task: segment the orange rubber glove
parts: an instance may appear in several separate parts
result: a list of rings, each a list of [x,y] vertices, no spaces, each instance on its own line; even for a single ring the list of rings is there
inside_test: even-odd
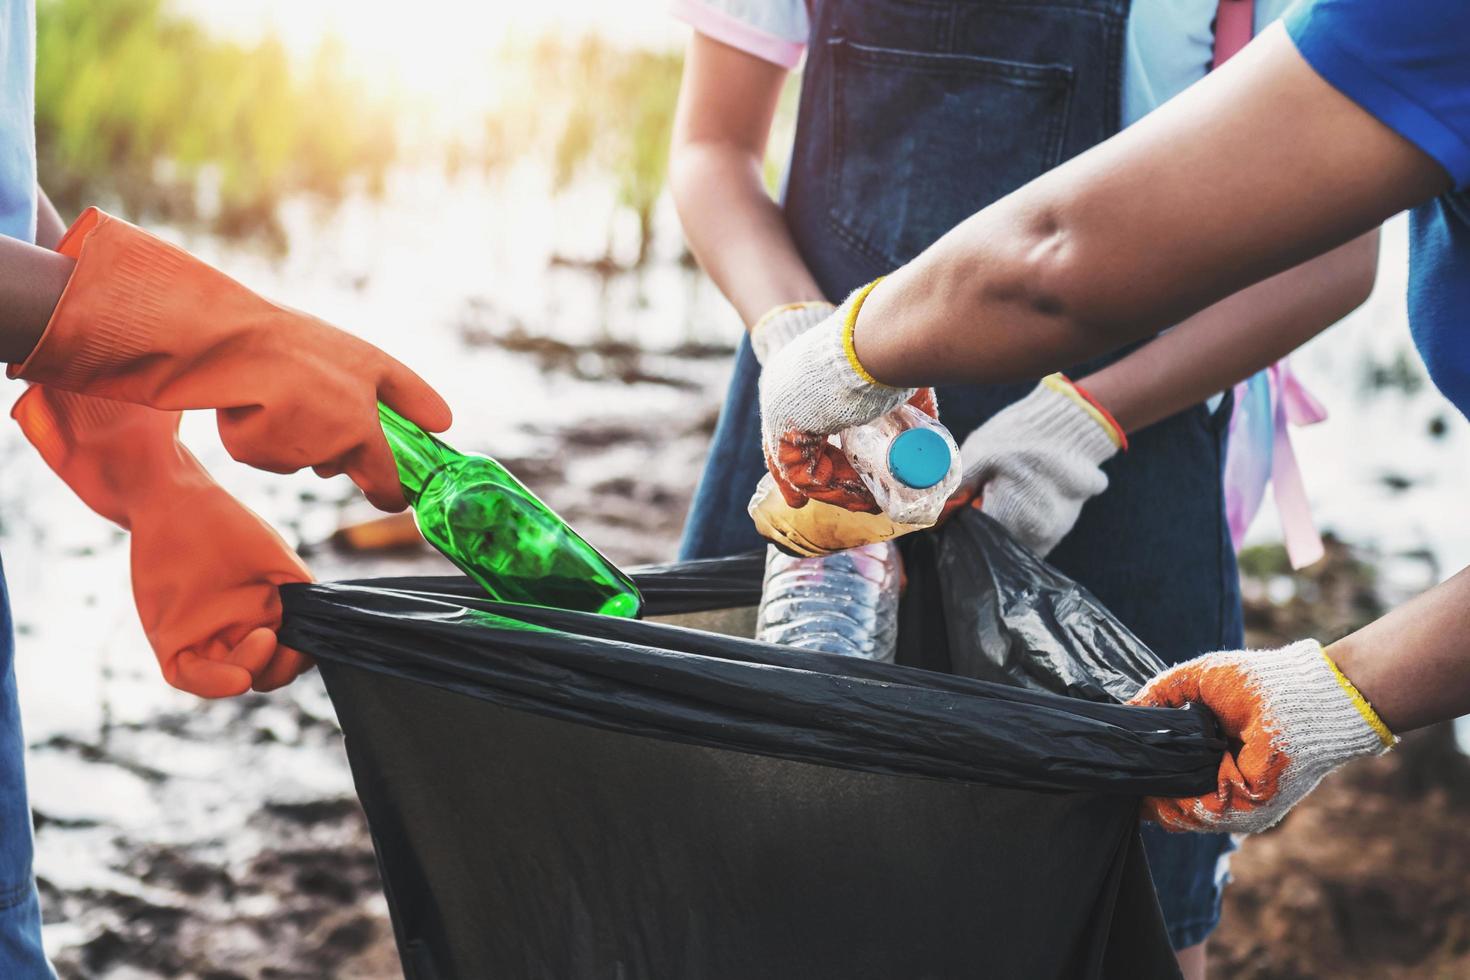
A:
[[[276,642],[282,609],[277,588],[282,583],[310,581],[311,575],[292,549],[264,522],[219,486],[176,438],[180,414],[33,386],[17,402],[11,414],[48,464],[93,511],[131,531],[131,567],[134,597],[142,624],[169,685],[212,699],[280,687],[311,666],[304,656]]]
[[[880,509],[860,476],[843,453],[829,442],[827,435],[790,431],[778,437],[775,457],[767,455],[768,469],[789,506],[798,510],[810,499],[862,513],[879,513]],[[934,418],[938,417],[937,402],[933,388],[924,388],[916,391],[908,403]]]
[[[216,408],[221,440],[234,459],[272,472],[289,473],[310,465],[322,477],[346,472],[376,506],[392,511],[405,508],[396,466],[378,420],[379,399],[428,431],[444,431],[452,419],[447,405],[421,378],[374,346],[306,314],[270,302],[182,250],[94,208],[83,213],[57,247],[77,264],[41,340],[23,364],[10,366],[10,375],[56,388],[168,410]]]
[[[1278,650],[1216,652],[1170,668],[1151,680],[1132,701],[1136,704],[1173,708],[1197,702],[1212,710],[1231,745],[1219,768],[1216,790],[1202,796],[1177,799],[1147,798],[1142,815],[1171,831],[1255,833],[1273,826],[1329,773],[1354,757],[1384,753],[1398,740],[1316,641],[1306,640]]]

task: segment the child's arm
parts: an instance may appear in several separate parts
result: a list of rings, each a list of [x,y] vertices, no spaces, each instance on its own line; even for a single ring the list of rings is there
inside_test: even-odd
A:
[[[1124,358],[1078,382],[1110,412],[1125,432],[1134,432],[1227,389],[1296,349],[1360,306],[1372,291],[1376,271],[1378,234],[1376,230],[1311,261],[1256,284],[1213,305]]]
[[[797,302],[823,300],[823,295],[796,249],[779,208],[766,191],[762,178],[764,156],[772,119],[787,72],[782,67],[695,33],[687,52],[673,136],[670,166],[671,188],[691,251],[749,327],[774,307]]]

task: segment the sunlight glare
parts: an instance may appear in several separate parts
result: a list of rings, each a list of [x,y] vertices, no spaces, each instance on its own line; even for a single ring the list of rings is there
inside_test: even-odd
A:
[[[329,0],[174,0],[175,8],[197,17],[216,32],[250,42],[274,34],[299,61],[309,59],[324,42],[338,45],[345,70],[362,84],[369,95],[393,99],[424,128],[423,137],[434,138],[461,126],[478,125],[486,109],[506,101],[500,52],[550,35],[570,39],[593,33],[615,44],[666,49],[678,45],[683,33],[662,2],[615,5],[593,0],[539,0],[533,4],[477,3],[460,0],[417,0],[413,3]]]

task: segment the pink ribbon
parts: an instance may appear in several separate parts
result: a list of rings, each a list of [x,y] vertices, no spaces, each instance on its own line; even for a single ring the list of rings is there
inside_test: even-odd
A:
[[[1238,551],[1250,524],[1258,512],[1269,482],[1280,518],[1286,550],[1293,568],[1301,568],[1320,560],[1325,550],[1311,513],[1303,478],[1290,436],[1290,427],[1321,423],[1328,412],[1300,381],[1285,358],[1236,388],[1225,474],[1227,514],[1235,547]]]

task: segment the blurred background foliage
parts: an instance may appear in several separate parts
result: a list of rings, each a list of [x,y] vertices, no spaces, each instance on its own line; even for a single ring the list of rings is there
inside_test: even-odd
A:
[[[74,213],[87,203],[115,203],[133,217],[188,222],[205,219],[226,236],[263,235],[280,245],[276,209],[283,197],[301,192],[340,198],[354,178],[378,185],[397,152],[394,121],[386,106],[366,104],[337,69],[337,51],[324,44],[309,65],[292,65],[280,44],[270,38],[249,45],[211,36],[188,19],[170,12],[160,0],[40,0],[37,6],[37,141],[42,183],[64,211]]]
[[[309,58],[293,57],[270,35],[251,42],[215,36],[161,0],[39,0],[36,89],[38,154],[43,184],[65,214],[91,203],[116,206],[133,218],[202,226],[231,238],[257,238],[274,248],[285,249],[278,210],[286,199],[305,194],[331,202],[357,190],[378,194],[391,167],[427,162],[441,163],[449,177],[468,165],[491,173],[531,157],[547,166],[554,192],[582,179],[600,180],[637,219],[642,235],[639,257],[647,256],[654,209],[665,184],[668,142],[681,70],[678,53],[621,48],[599,39],[549,37],[536,43],[504,46],[495,53],[500,92],[478,93],[489,105],[479,132],[458,131],[425,142],[414,127],[414,106],[366,93],[342,67],[339,48],[323,42]]]

